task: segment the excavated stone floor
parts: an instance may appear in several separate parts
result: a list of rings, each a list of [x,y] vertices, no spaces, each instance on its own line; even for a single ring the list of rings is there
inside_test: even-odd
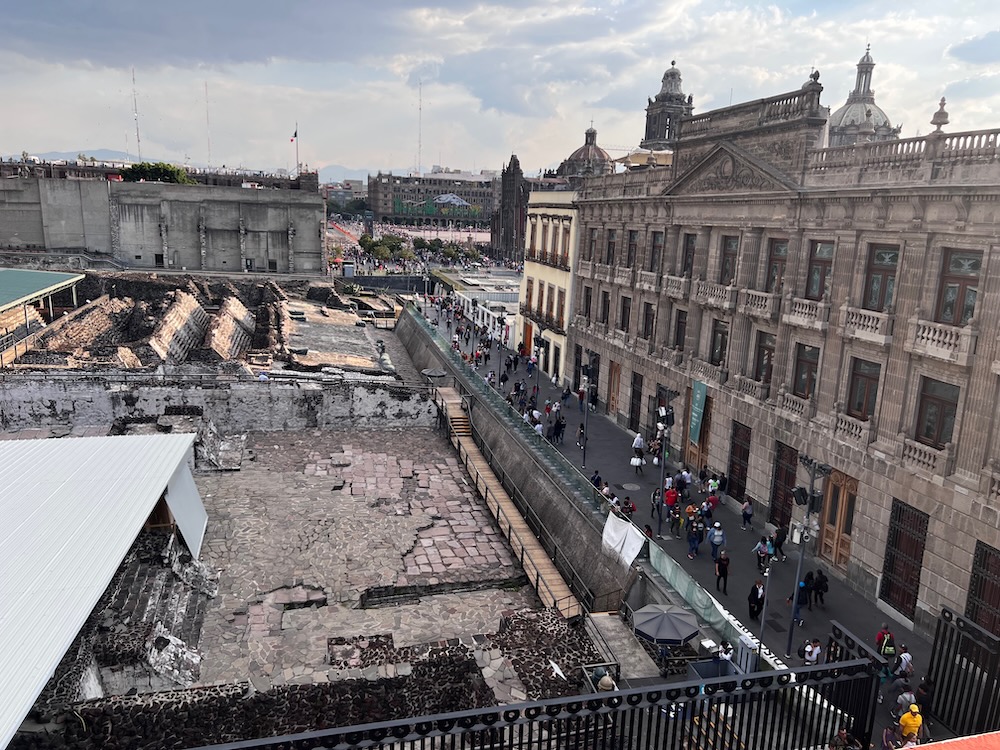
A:
[[[519,588],[522,573],[446,441],[432,430],[314,431],[251,434],[246,445],[254,460],[244,460],[241,471],[198,475],[197,482],[210,516],[202,557],[204,564],[221,570],[219,596],[210,602],[199,646],[203,652],[201,684],[254,680],[259,686],[318,683],[361,676],[330,665],[329,640],[391,635],[396,648],[456,640],[471,644],[475,635],[497,632],[503,613],[540,606],[530,590]],[[381,602],[397,591],[405,595],[401,602],[364,609],[358,608],[373,591]],[[376,670],[368,679],[386,676]],[[502,663],[492,669],[503,673]]]

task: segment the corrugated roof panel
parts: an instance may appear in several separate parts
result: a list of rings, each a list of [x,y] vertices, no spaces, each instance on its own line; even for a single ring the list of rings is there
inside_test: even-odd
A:
[[[0,672],[0,747],[9,741],[103,593],[139,531],[193,443],[194,434],[75,438],[52,440],[0,441]]]

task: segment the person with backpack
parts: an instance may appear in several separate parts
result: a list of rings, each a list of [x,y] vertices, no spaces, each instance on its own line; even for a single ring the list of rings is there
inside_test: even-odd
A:
[[[818,666],[822,650],[819,638],[812,638],[808,645],[806,646],[804,656],[804,666]]]
[[[893,675],[898,678],[904,677],[908,678],[914,673],[913,662],[913,657],[909,652],[907,646],[904,644],[899,647],[899,650],[893,670]]]
[[[883,623],[882,628],[879,632],[876,638],[877,648],[878,653],[886,660],[886,665],[880,675],[880,683],[888,682],[892,677],[893,667],[896,655],[896,647],[893,634],[888,629],[888,625]],[[881,693],[877,696],[879,704],[883,701],[883,697]]]
[[[792,617],[793,622],[800,627],[804,626],[804,621],[801,616],[801,612],[802,608],[808,605],[809,599],[805,581],[799,581],[794,597],[789,597],[787,603],[793,606]]]
[[[916,702],[916,697],[908,680],[902,679],[899,687],[896,693],[895,705],[889,710],[893,718],[897,722],[904,712],[908,710],[909,705]]]

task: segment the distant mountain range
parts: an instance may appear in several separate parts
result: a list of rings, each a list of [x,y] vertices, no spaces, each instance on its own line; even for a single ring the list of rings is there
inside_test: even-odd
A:
[[[116,162],[137,161],[137,155],[109,149],[90,150],[35,153],[30,155],[46,161],[56,161],[60,160],[73,161],[81,153],[100,161]],[[359,179],[365,182],[369,174],[374,174],[378,172],[378,168],[369,168],[353,169],[337,164],[321,168],[319,178],[321,183],[340,181],[347,179]],[[391,171],[395,174],[409,174],[410,168],[396,168],[389,170],[382,168],[383,172]],[[2,156],[4,160],[20,159],[22,154],[11,154]],[[144,161],[161,161],[157,156],[147,156]],[[191,163],[193,167],[204,168],[205,164]],[[245,168],[256,170],[255,165]]]

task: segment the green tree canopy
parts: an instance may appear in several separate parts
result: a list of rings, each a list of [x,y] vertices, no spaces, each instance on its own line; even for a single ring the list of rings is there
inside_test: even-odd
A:
[[[152,163],[142,162],[130,166],[123,170],[121,174],[124,181],[133,182],[143,181],[182,184],[196,184],[183,169],[163,162]]]

